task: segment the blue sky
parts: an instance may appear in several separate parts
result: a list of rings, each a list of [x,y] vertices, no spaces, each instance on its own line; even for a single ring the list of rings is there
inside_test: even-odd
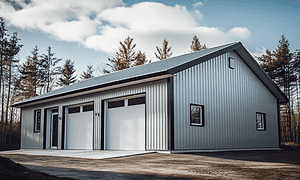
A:
[[[291,43],[290,50],[300,49],[300,25],[299,21],[300,3],[296,1],[285,0],[271,1],[261,1],[257,0],[241,1],[230,0],[224,1],[205,0],[201,1],[190,0],[172,1],[159,0],[155,1],[115,0],[106,1],[94,0],[15,0],[13,4],[11,0],[0,1],[0,16],[5,17],[10,34],[17,30],[20,40],[20,44],[24,45],[19,55],[22,62],[28,56],[36,44],[39,48],[39,53],[46,53],[47,46],[51,46],[57,57],[74,61],[77,73],[81,74],[88,64],[93,65],[97,75],[108,61],[107,58],[112,56],[119,46],[118,42],[129,36],[133,37],[137,45],[136,50],[141,50],[146,53],[148,59],[156,60],[154,56],[155,46],[161,46],[164,37],[172,47],[173,56],[190,52],[189,46],[193,35],[197,35],[201,42],[209,47],[240,40],[252,54],[258,56],[264,53],[265,48],[275,49],[283,33]]]

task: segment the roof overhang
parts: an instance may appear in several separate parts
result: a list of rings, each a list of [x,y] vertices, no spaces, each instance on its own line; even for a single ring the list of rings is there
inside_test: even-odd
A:
[[[72,98],[89,94],[101,92],[113,89],[121,88],[124,87],[134,85],[150,82],[169,78],[175,76],[166,72],[159,72],[157,73],[151,74],[138,77],[135,77],[127,79],[117,81],[100,85],[97,85],[92,87],[84,88],[55,95],[38,99],[30,101],[29,102],[23,101],[13,104],[12,107],[16,107],[19,108],[27,106],[31,106],[33,105],[51,102],[69,98]]]

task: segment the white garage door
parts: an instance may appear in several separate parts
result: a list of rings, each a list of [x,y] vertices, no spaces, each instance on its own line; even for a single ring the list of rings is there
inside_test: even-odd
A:
[[[66,123],[66,145],[67,149],[93,149],[93,110],[94,105],[93,104],[89,105],[68,107],[68,115]]]
[[[106,140],[105,149],[116,150],[145,150],[145,97],[137,97],[133,98],[108,102],[107,101],[106,120]]]

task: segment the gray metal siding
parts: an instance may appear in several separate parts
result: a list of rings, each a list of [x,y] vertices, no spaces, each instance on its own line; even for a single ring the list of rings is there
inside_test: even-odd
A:
[[[77,104],[94,101],[94,113],[101,113],[101,103],[102,100],[118,97],[131,95],[141,93],[146,93],[146,150],[168,150],[168,137],[167,114],[167,80],[154,81],[155,82],[132,86],[127,87],[125,88],[96,93],[92,94],[49,103],[22,108],[22,113],[21,148],[43,148],[44,115],[43,114],[45,109],[57,106],[59,107],[59,117],[62,117],[62,107]],[[94,149],[101,149],[101,114],[98,116],[94,116]],[[33,133],[33,113],[34,109],[42,109],[41,133]],[[60,119],[59,126],[59,149],[61,142],[61,133],[62,123]],[[67,138],[65,142],[66,144]]]
[[[235,52],[229,52],[200,64],[177,73],[174,77],[174,144],[175,150],[186,149],[213,149],[236,148],[278,147],[277,99],[274,96],[243,61]],[[190,103],[204,105],[204,117],[205,127],[195,126],[190,126]],[[266,113],[266,131],[256,131],[256,112],[261,112]],[[233,57],[235,60],[235,68],[230,70],[229,66],[228,57]]]

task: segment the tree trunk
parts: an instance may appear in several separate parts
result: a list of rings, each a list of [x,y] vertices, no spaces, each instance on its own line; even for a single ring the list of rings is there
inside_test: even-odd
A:
[[[7,97],[6,112],[5,120],[4,133],[4,143],[6,143],[7,133],[8,116],[8,111],[10,102],[10,98],[11,84],[11,75],[12,71],[11,73],[12,69],[12,56],[11,58],[11,62],[9,64],[9,70],[8,85],[8,92]]]
[[[4,90],[4,83],[2,83],[2,95],[1,99],[2,97],[1,102],[1,106],[2,104],[1,109],[1,142],[2,144],[4,139],[3,136],[4,138],[3,127],[4,121],[3,123],[4,119],[4,93],[5,95]]]
[[[1,84],[2,86],[3,76],[3,46],[4,48],[3,43],[4,43],[3,38],[4,35],[1,32],[1,41],[2,39],[1,43],[0,56],[0,94],[1,96],[2,88]],[[0,140],[0,144],[2,144],[2,140],[3,134],[2,135],[3,125],[3,113],[2,113],[1,114],[1,121],[0,132],[1,130],[0,134],[1,132],[0,137],[1,135]],[[2,107],[4,106],[3,101],[3,96],[2,98],[1,107]],[[3,112],[3,107],[2,109],[2,111],[1,112]]]

